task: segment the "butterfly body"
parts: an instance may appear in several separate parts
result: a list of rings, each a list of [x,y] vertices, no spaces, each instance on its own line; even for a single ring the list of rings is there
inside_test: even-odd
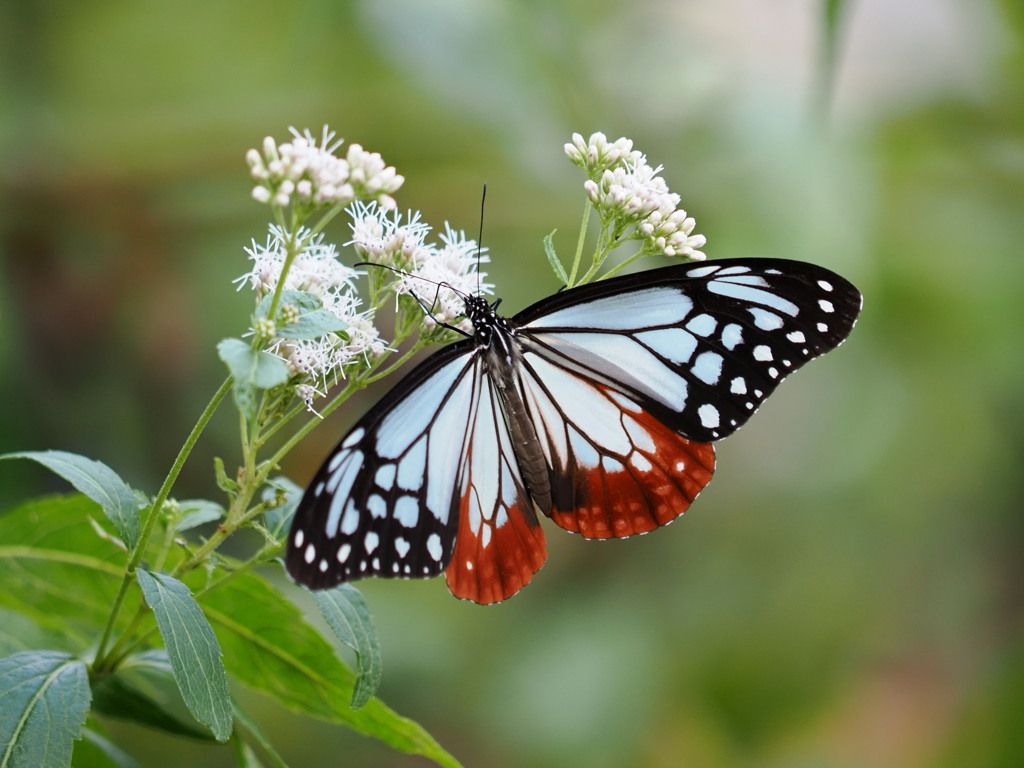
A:
[[[466,314],[475,329],[472,337],[445,347],[422,362],[345,436],[314,478],[297,509],[288,544],[287,569],[299,583],[317,589],[366,576],[429,577],[444,572],[454,595],[485,604],[506,599],[528,582],[547,557],[537,509],[563,528],[590,538],[619,538],[650,531],[680,516],[712,477],[715,465],[713,442],[737,430],[789,372],[844,341],[860,310],[860,295],[848,281],[821,267],[792,261],[740,259],[668,267],[566,290],[505,319],[481,297],[466,297]]]

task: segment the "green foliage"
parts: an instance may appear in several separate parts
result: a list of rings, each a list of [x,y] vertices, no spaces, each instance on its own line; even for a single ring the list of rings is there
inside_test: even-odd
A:
[[[126,721],[173,735],[198,740],[211,739],[207,732],[178,717],[172,705],[179,701],[221,741],[232,736],[232,710],[239,712],[229,697],[226,674],[298,712],[350,727],[404,751],[425,755],[441,765],[458,765],[422,728],[371,698],[380,676],[380,653],[365,604],[352,587],[341,590],[332,606],[347,641],[356,649],[361,673],[357,677],[337,657],[332,647],[264,577],[252,572],[227,573],[216,567],[212,572],[190,571],[186,583],[167,574],[140,569],[134,573],[140,588],[136,608],[150,607],[152,613],[137,613],[132,621],[120,620],[116,627],[134,642],[120,645],[120,661],[94,667],[92,713],[103,718]],[[43,729],[23,698],[0,696],[5,733],[12,732],[18,755],[30,747],[28,762],[10,764],[31,766],[40,749],[59,744],[70,755],[70,721],[80,726],[90,705],[86,663],[67,653],[24,651],[43,644],[81,651],[94,643],[110,615],[129,557],[109,536],[99,535],[88,519],[96,504],[82,495],[35,499],[0,517],[0,617],[11,617],[0,628],[0,649],[13,654],[2,662],[12,688],[21,681],[17,669],[44,670],[54,682],[33,672],[38,691],[47,684],[46,705],[61,708],[61,715]],[[103,737],[90,731],[77,750],[90,755],[88,764],[130,766],[130,758]],[[251,718],[242,727],[240,738],[249,740],[268,765],[282,765],[267,756],[276,754]],[[209,516],[218,512],[213,506],[191,502],[180,504],[180,518],[167,521],[168,530],[180,530],[179,521],[204,509]],[[166,651],[155,649],[154,617]],[[71,684],[80,673],[85,695]],[[367,704],[357,711],[346,704],[349,700]],[[151,544],[148,557],[159,558],[159,550]],[[139,651],[125,655],[130,644]]]
[[[284,383],[288,379],[287,367],[281,359],[265,351],[256,349],[240,339],[223,339],[217,346],[218,354],[227,367],[234,381],[233,393],[237,408],[250,420],[255,417],[261,392]]]
[[[70,763],[73,741],[79,738],[90,702],[90,694],[86,664],[69,654],[51,651],[31,651],[16,654],[0,660],[0,766],[7,768],[64,768]]]
[[[296,309],[295,319],[279,322],[276,327],[276,335],[292,339],[315,339],[327,333],[340,333],[347,327],[346,323],[324,309],[321,298],[309,293],[300,291],[282,291],[279,299],[281,306],[290,306]],[[268,295],[261,300],[255,310],[255,319],[270,319],[270,310],[274,296]]]
[[[369,609],[361,593],[351,585],[343,583],[332,589],[313,593],[316,603],[328,625],[339,639],[356,652],[359,674],[352,698],[352,707],[357,709],[363,706],[377,690],[382,673],[382,661],[375,630],[370,619]]]
[[[66,451],[48,451],[13,453],[0,456],[0,459],[22,458],[36,461],[62,477],[99,505],[127,547],[131,548],[137,544],[140,533],[138,506],[134,493],[110,468],[99,462]]]
[[[221,659],[219,643],[205,616],[186,585],[169,576],[140,569],[135,573],[145,600],[153,612],[166,648],[174,677],[190,711],[198,721],[208,726],[219,741],[224,741],[231,735],[232,721],[227,679]]]

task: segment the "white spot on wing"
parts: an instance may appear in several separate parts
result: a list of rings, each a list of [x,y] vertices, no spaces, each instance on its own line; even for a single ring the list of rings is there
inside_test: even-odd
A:
[[[428,553],[435,561],[440,562],[442,555],[441,541],[439,535],[436,533],[432,533],[427,539],[426,546]]]
[[[360,515],[354,504],[349,501],[346,506],[344,514],[341,520],[340,530],[342,534],[350,535],[356,531],[359,523]]]
[[[777,314],[758,307],[751,307],[747,309],[753,317],[755,326],[763,330],[776,330],[784,325],[784,320]]]
[[[635,338],[669,361],[677,363],[684,363],[689,361],[697,346],[697,340],[692,334],[680,328],[668,328],[637,333]]]
[[[337,553],[337,559],[339,563],[345,563],[347,560],[351,552],[351,545],[347,542],[340,546]]]
[[[718,409],[714,406],[710,404],[703,404],[698,409],[698,415],[704,428],[713,429],[718,427],[720,423],[720,415]]]
[[[374,531],[370,531],[366,536],[364,540],[364,547],[367,553],[368,554],[372,554],[375,549],[379,546],[379,535]]]
[[[307,564],[311,564],[316,556],[316,547],[311,543],[308,544],[304,553],[304,559]]]
[[[747,388],[745,380],[743,377],[736,377],[732,379],[730,386],[730,393],[741,395],[747,393]]]
[[[394,464],[384,464],[380,466],[375,474],[375,483],[381,488],[386,491],[391,489],[396,475],[396,468]]]
[[[824,280],[818,280],[817,283],[822,289],[828,292],[832,292],[833,288],[832,284]]]
[[[408,553],[411,547],[410,542],[401,537],[396,537],[394,543],[395,549],[400,558],[404,559]]]
[[[786,338],[794,343],[801,344],[806,342],[805,336],[802,331],[797,330],[787,334]]]
[[[367,501],[367,510],[374,519],[379,519],[385,517],[387,513],[387,508],[384,498],[377,494],[372,494]]]
[[[304,531],[300,529],[296,531],[293,541],[295,549],[297,549],[302,547],[304,540]]]
[[[419,506],[415,497],[409,496],[400,496],[395,505],[394,517],[400,524],[407,528],[412,528],[417,525],[419,514]]]
[[[713,352],[704,352],[698,356],[691,370],[695,377],[708,384],[717,384],[722,372],[723,359],[721,355]]]
[[[727,350],[732,351],[743,341],[742,336],[742,326],[734,323],[730,323],[723,328],[721,336],[723,345]]]
[[[361,427],[360,427],[353,430],[344,440],[342,444],[342,448],[350,448],[360,441],[365,434],[365,430]]]
[[[713,316],[703,313],[693,317],[690,321],[687,322],[685,328],[692,333],[702,337],[706,337],[713,333],[717,327],[717,322]]]
[[[706,266],[698,267],[687,272],[687,277],[703,277],[712,274],[721,268],[713,264],[712,266]]]
[[[822,310],[826,313],[834,313],[834,306],[831,301],[825,300],[819,300],[818,304]]]
[[[769,361],[773,359],[772,349],[766,345],[759,345],[754,348],[753,353],[754,358],[759,361]]]
[[[634,452],[629,459],[630,464],[639,471],[643,472],[647,472],[652,469],[652,465],[644,455]]]

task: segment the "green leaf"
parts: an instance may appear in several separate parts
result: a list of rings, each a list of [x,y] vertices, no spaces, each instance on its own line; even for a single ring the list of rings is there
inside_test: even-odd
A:
[[[298,291],[285,291],[281,294],[279,306],[291,305],[300,310],[297,319],[292,322],[285,323],[280,321],[280,310],[276,325],[276,333],[278,337],[294,339],[310,339],[317,338],[331,332],[340,333],[347,328],[347,323],[323,308],[322,300],[314,294]],[[267,317],[272,299],[272,295],[267,295],[257,306],[255,316],[259,319]]]
[[[0,517],[0,604],[29,618],[41,627],[72,639],[72,647],[80,647],[94,641],[97,633],[104,626],[124,575],[127,558],[126,552],[94,535],[88,515],[96,509],[94,503],[83,496],[75,494],[61,497],[44,497],[26,503]]]
[[[418,724],[396,714],[376,698],[357,711],[347,705],[353,695],[354,675],[338,658],[330,644],[303,619],[297,608],[271,587],[264,578],[251,572],[237,575],[221,587],[203,596],[204,611],[216,629],[222,644],[226,668],[233,677],[254,689],[270,696],[288,708],[331,722],[343,723],[360,732],[378,739],[401,751],[425,756],[444,766],[458,766],[458,762],[450,755]]]
[[[211,737],[208,733],[177,717],[152,698],[128,682],[122,674],[115,674],[100,681],[93,689],[93,712],[114,719],[127,721],[175,735],[206,741],[210,741]]]
[[[555,274],[564,285],[568,285],[569,279],[562,264],[558,258],[553,243],[553,236],[557,230],[554,230],[544,238],[543,243],[546,256]]]
[[[260,391],[285,383],[288,378],[288,370],[283,360],[265,351],[256,350],[240,339],[223,339],[217,346],[219,356],[226,363],[234,380],[233,394],[239,410],[249,419],[254,418],[258,407],[258,396]]]
[[[176,531],[188,530],[207,523],[222,519],[227,513],[221,505],[209,500],[199,499],[180,501],[181,515],[175,526]]]
[[[376,632],[371,620],[368,607],[361,593],[350,584],[342,584],[335,588],[312,593],[316,603],[328,625],[340,640],[356,652],[359,675],[352,695],[352,708],[359,709],[376,693],[382,674],[382,660]]]
[[[86,727],[83,731],[83,738],[74,745],[73,762],[74,768],[141,768],[140,764],[117,746],[91,728]]]
[[[36,461],[62,477],[78,490],[100,505],[104,513],[113,525],[118,534],[130,549],[138,543],[140,533],[139,508],[133,491],[116,473],[104,464],[73,453],[52,450],[48,451],[12,453],[0,455],[0,459],[21,458]]]
[[[0,661],[0,765],[4,768],[66,768],[70,763],[74,741],[79,738],[89,708],[90,696],[86,665],[69,654],[51,651],[34,651],[15,654]]]
[[[187,707],[198,721],[209,727],[218,741],[225,741],[231,734],[232,723],[230,699],[220,646],[212,628],[186,585],[170,576],[139,569],[137,576],[145,600],[153,612],[166,647],[174,676]]]

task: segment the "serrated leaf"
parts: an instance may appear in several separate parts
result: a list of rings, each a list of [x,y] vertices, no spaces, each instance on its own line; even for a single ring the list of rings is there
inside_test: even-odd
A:
[[[226,513],[225,509],[219,504],[210,500],[198,499],[180,501],[181,515],[175,525],[175,531],[181,531],[188,530],[207,523],[222,519]]]
[[[47,451],[12,453],[0,455],[0,459],[22,458],[36,461],[62,477],[82,493],[100,505],[103,511],[123,541],[132,549],[137,544],[140,534],[139,509],[134,492],[114,471],[104,464],[73,453],[51,450]]]
[[[219,643],[210,625],[188,587],[180,581],[169,576],[139,569],[137,578],[147,604],[152,609],[165,645],[174,676],[186,705],[197,720],[210,728],[218,741],[225,741],[231,735],[232,723],[230,697]]]
[[[32,651],[17,654],[0,660],[0,766],[7,768],[66,768],[70,763],[74,741],[79,738],[90,705],[90,695],[86,665],[65,652]]]
[[[75,647],[81,647],[93,641],[104,625],[124,575],[127,558],[126,552],[95,536],[89,522],[89,514],[95,510],[95,504],[81,494],[55,496],[32,500],[0,516],[0,604],[28,617],[41,627],[69,638]]]
[[[455,767],[459,765],[419,724],[398,715],[375,698],[357,711],[348,706],[354,687],[354,673],[339,660],[330,644],[303,619],[298,609],[275,590],[263,577],[250,572],[238,575],[220,588],[205,595],[203,601],[205,613],[215,627],[223,648],[225,665],[232,676],[252,688],[270,696],[288,708],[331,722],[342,723],[366,735],[379,739],[400,751],[422,755],[444,766]]]
[[[322,300],[314,294],[298,291],[284,291],[280,296],[279,308],[289,304],[297,308],[298,316],[293,322],[283,323],[279,316],[276,321],[276,335],[282,338],[297,339],[313,339],[330,332],[341,333],[347,328],[347,323],[323,308]],[[267,295],[257,306],[255,315],[257,319],[267,318],[273,296]]]
[[[93,711],[101,715],[114,719],[127,721],[175,735],[206,741],[212,740],[209,733],[179,718],[130,683],[119,673],[101,680],[93,689]]]
[[[376,632],[371,620],[368,607],[361,593],[350,584],[342,584],[332,589],[313,592],[316,604],[328,625],[340,640],[355,651],[357,659],[358,675],[351,702],[353,709],[361,708],[376,692],[382,675],[382,660]]]
[[[567,285],[570,282],[562,264],[556,254],[553,242],[553,236],[557,230],[555,230],[543,238],[544,250],[550,265],[556,275],[563,285]]]

